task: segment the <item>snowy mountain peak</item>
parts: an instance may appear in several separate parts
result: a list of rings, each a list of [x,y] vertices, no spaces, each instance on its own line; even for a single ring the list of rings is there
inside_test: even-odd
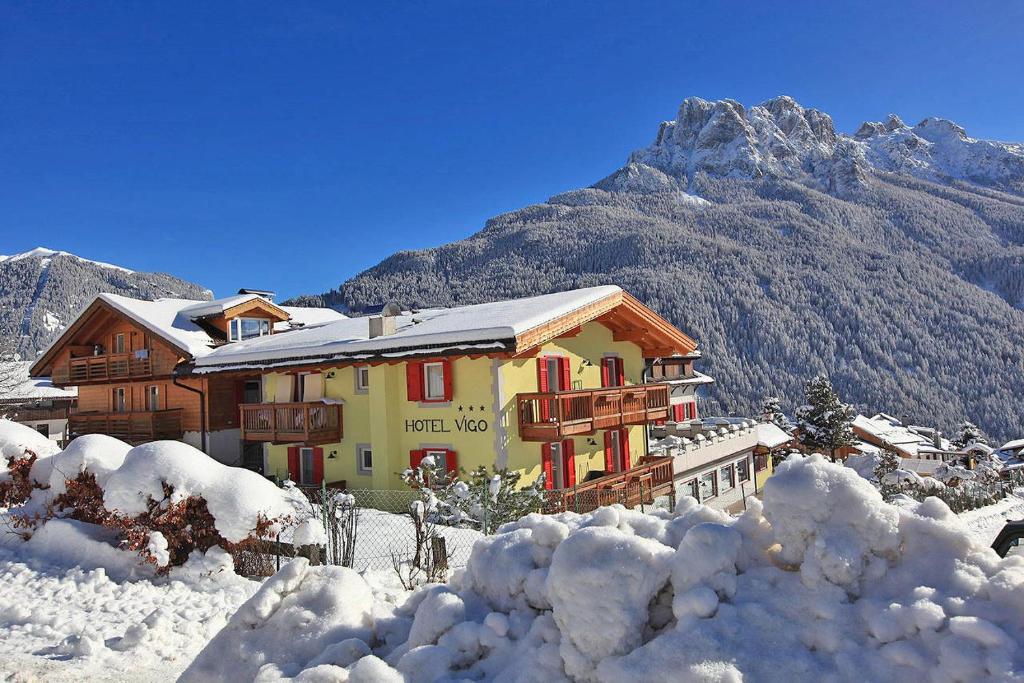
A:
[[[780,96],[748,108],[730,98],[711,102],[694,96],[683,101],[675,119],[662,123],[653,144],[632,154],[626,167],[632,179],[644,178],[643,187],[650,188],[650,176],[637,167],[652,167],[685,185],[698,172],[730,178],[756,178],[771,176],[798,180],[840,194],[866,182],[872,171],[904,173],[935,182],[961,180],[1016,193],[1024,192],[1024,145],[972,139],[961,126],[942,118],[928,118],[911,128],[897,114],[890,114],[884,122],[864,122],[853,135],[837,134],[829,114],[802,106],[790,96]]]
[[[7,262],[15,262],[21,260],[35,258],[51,258],[55,256],[65,256],[101,267],[118,270],[130,274],[135,272],[123,267],[107,263],[86,259],[69,252],[60,250],[55,250],[40,246],[25,252],[8,256],[0,255],[0,263]]]

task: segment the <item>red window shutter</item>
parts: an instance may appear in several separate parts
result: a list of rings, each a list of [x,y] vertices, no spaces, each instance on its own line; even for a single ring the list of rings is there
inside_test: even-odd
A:
[[[317,447],[313,449],[313,479],[314,483],[319,484],[324,481],[324,453],[323,448]]]
[[[611,435],[611,431],[605,431],[604,436],[605,472],[615,472],[615,465],[612,439]]]
[[[419,362],[409,362],[406,364],[407,380],[407,392],[408,400],[418,402],[423,400],[423,377],[422,364]]]
[[[607,387],[611,386],[610,359],[606,357],[601,359],[601,387]]]
[[[539,357],[537,360],[538,382],[538,392],[546,392],[550,391],[550,387],[547,368],[546,357]]]
[[[451,401],[453,398],[453,385],[452,362],[448,359],[442,360],[443,377],[444,401]]]
[[[456,451],[448,449],[446,453],[446,471],[454,478],[458,476],[457,455]]]
[[[629,438],[629,429],[624,427],[620,429],[620,444],[622,451],[622,461],[624,470],[627,470],[631,468],[631,462]]]
[[[674,421],[679,422],[684,420],[684,404],[675,404],[672,406],[673,412],[673,417]]]
[[[287,449],[288,471],[288,475],[290,480],[297,483],[300,482],[300,472],[299,447],[294,446]]]
[[[561,388],[564,392],[572,389],[572,384],[569,358],[559,358],[559,366],[561,378]]]
[[[419,466],[421,462],[424,457],[424,450],[411,450],[410,453],[410,467],[415,469]]]
[[[553,469],[551,445],[546,443],[541,446],[542,464],[542,471],[545,478],[544,484],[544,488],[549,490],[553,489],[554,478],[553,475]]]
[[[624,368],[624,364],[621,358],[617,358],[615,364],[617,386],[625,386]]]
[[[567,487],[573,487],[576,483],[576,476],[574,443],[572,439],[568,439],[562,442],[562,451],[564,455],[565,466],[565,475],[564,479]]]
[[[698,419],[697,404],[695,401],[690,404],[691,408],[691,415],[692,419]]]

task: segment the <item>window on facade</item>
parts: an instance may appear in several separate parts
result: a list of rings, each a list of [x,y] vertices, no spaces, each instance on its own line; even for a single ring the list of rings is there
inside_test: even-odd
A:
[[[444,375],[444,364],[440,363],[428,363],[423,366],[424,372],[424,393],[426,400],[442,400],[445,398]]]
[[[750,480],[750,463],[745,457],[744,459],[736,463],[736,467],[738,479],[741,482],[745,482]]]
[[[550,443],[550,448],[552,467],[552,488],[557,489],[561,489],[566,488],[563,463],[563,457],[562,444],[558,442]]]
[[[602,378],[602,385],[608,387],[624,385],[624,368],[622,358],[609,356],[603,359]]]
[[[308,486],[315,484],[314,477],[314,448],[305,447],[300,449],[300,484]]]
[[[715,471],[711,471],[701,476],[698,482],[699,496],[699,500],[703,501],[717,496],[717,484]]]
[[[268,335],[270,334],[270,321],[266,319],[248,318],[233,318],[229,324],[229,341],[236,341]]]
[[[699,498],[699,490],[697,480],[693,479],[684,483],[682,487],[682,495],[695,498]]]
[[[122,413],[127,411],[126,391],[124,387],[118,387],[113,389],[112,394],[112,408],[113,412]]]
[[[623,462],[622,433],[617,429],[608,431],[609,444],[611,449],[612,461],[614,471],[619,472],[624,470]]]
[[[755,454],[754,461],[755,471],[761,471],[767,469],[767,460],[768,456],[765,454]]]
[[[363,472],[368,472],[372,471],[372,450],[370,446],[357,446],[357,465],[359,470]]]
[[[34,427],[38,433],[46,437],[49,437],[49,424],[45,423],[39,424]]]
[[[360,366],[355,368],[356,378],[356,390],[365,391],[369,389],[369,366]]]
[[[126,337],[124,333],[119,333],[114,336],[114,346],[113,353],[118,354],[122,354],[126,352]]]
[[[561,367],[562,359],[558,357],[550,356],[545,358],[543,362],[546,364],[547,380],[548,384],[547,391],[556,392],[570,389],[562,386],[562,378]]]
[[[156,411],[160,410],[159,390],[159,386],[155,385],[147,386],[147,406],[149,411]]]
[[[735,486],[735,469],[733,465],[728,465],[720,468],[720,475],[719,479],[721,488],[723,491],[731,489]]]

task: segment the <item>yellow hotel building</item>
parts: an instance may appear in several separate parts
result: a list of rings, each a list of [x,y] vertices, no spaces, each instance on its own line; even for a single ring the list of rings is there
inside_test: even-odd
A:
[[[649,359],[687,354],[695,350],[695,342],[619,287],[604,286],[502,302],[412,312],[386,311],[380,316],[346,319],[281,334],[264,336],[224,345],[193,361],[190,372],[193,377],[259,376],[260,400],[240,404],[242,442],[265,444],[265,473],[307,484],[327,483],[350,488],[400,489],[400,473],[429,453],[452,470],[482,466],[520,470],[526,483],[545,473],[547,488],[566,488],[603,474],[628,470],[647,454],[647,424],[669,418],[669,387],[645,382]]]

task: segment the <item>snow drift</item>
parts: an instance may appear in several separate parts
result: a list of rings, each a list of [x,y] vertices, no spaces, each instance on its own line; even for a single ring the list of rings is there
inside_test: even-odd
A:
[[[1024,671],[1024,560],[1000,557],[968,536],[962,522],[934,497],[911,509],[885,504],[876,489],[850,469],[813,457],[794,457],[781,465],[765,487],[765,499],[734,519],[684,498],[672,513],[645,514],[611,506],[586,515],[528,516],[477,542],[467,568],[446,584],[421,588],[402,605],[370,604],[360,576],[296,562],[281,570],[203,651],[181,680],[400,680],[425,683],[446,680],[551,681],[809,681],[868,680],[991,681],[1020,680]]]

